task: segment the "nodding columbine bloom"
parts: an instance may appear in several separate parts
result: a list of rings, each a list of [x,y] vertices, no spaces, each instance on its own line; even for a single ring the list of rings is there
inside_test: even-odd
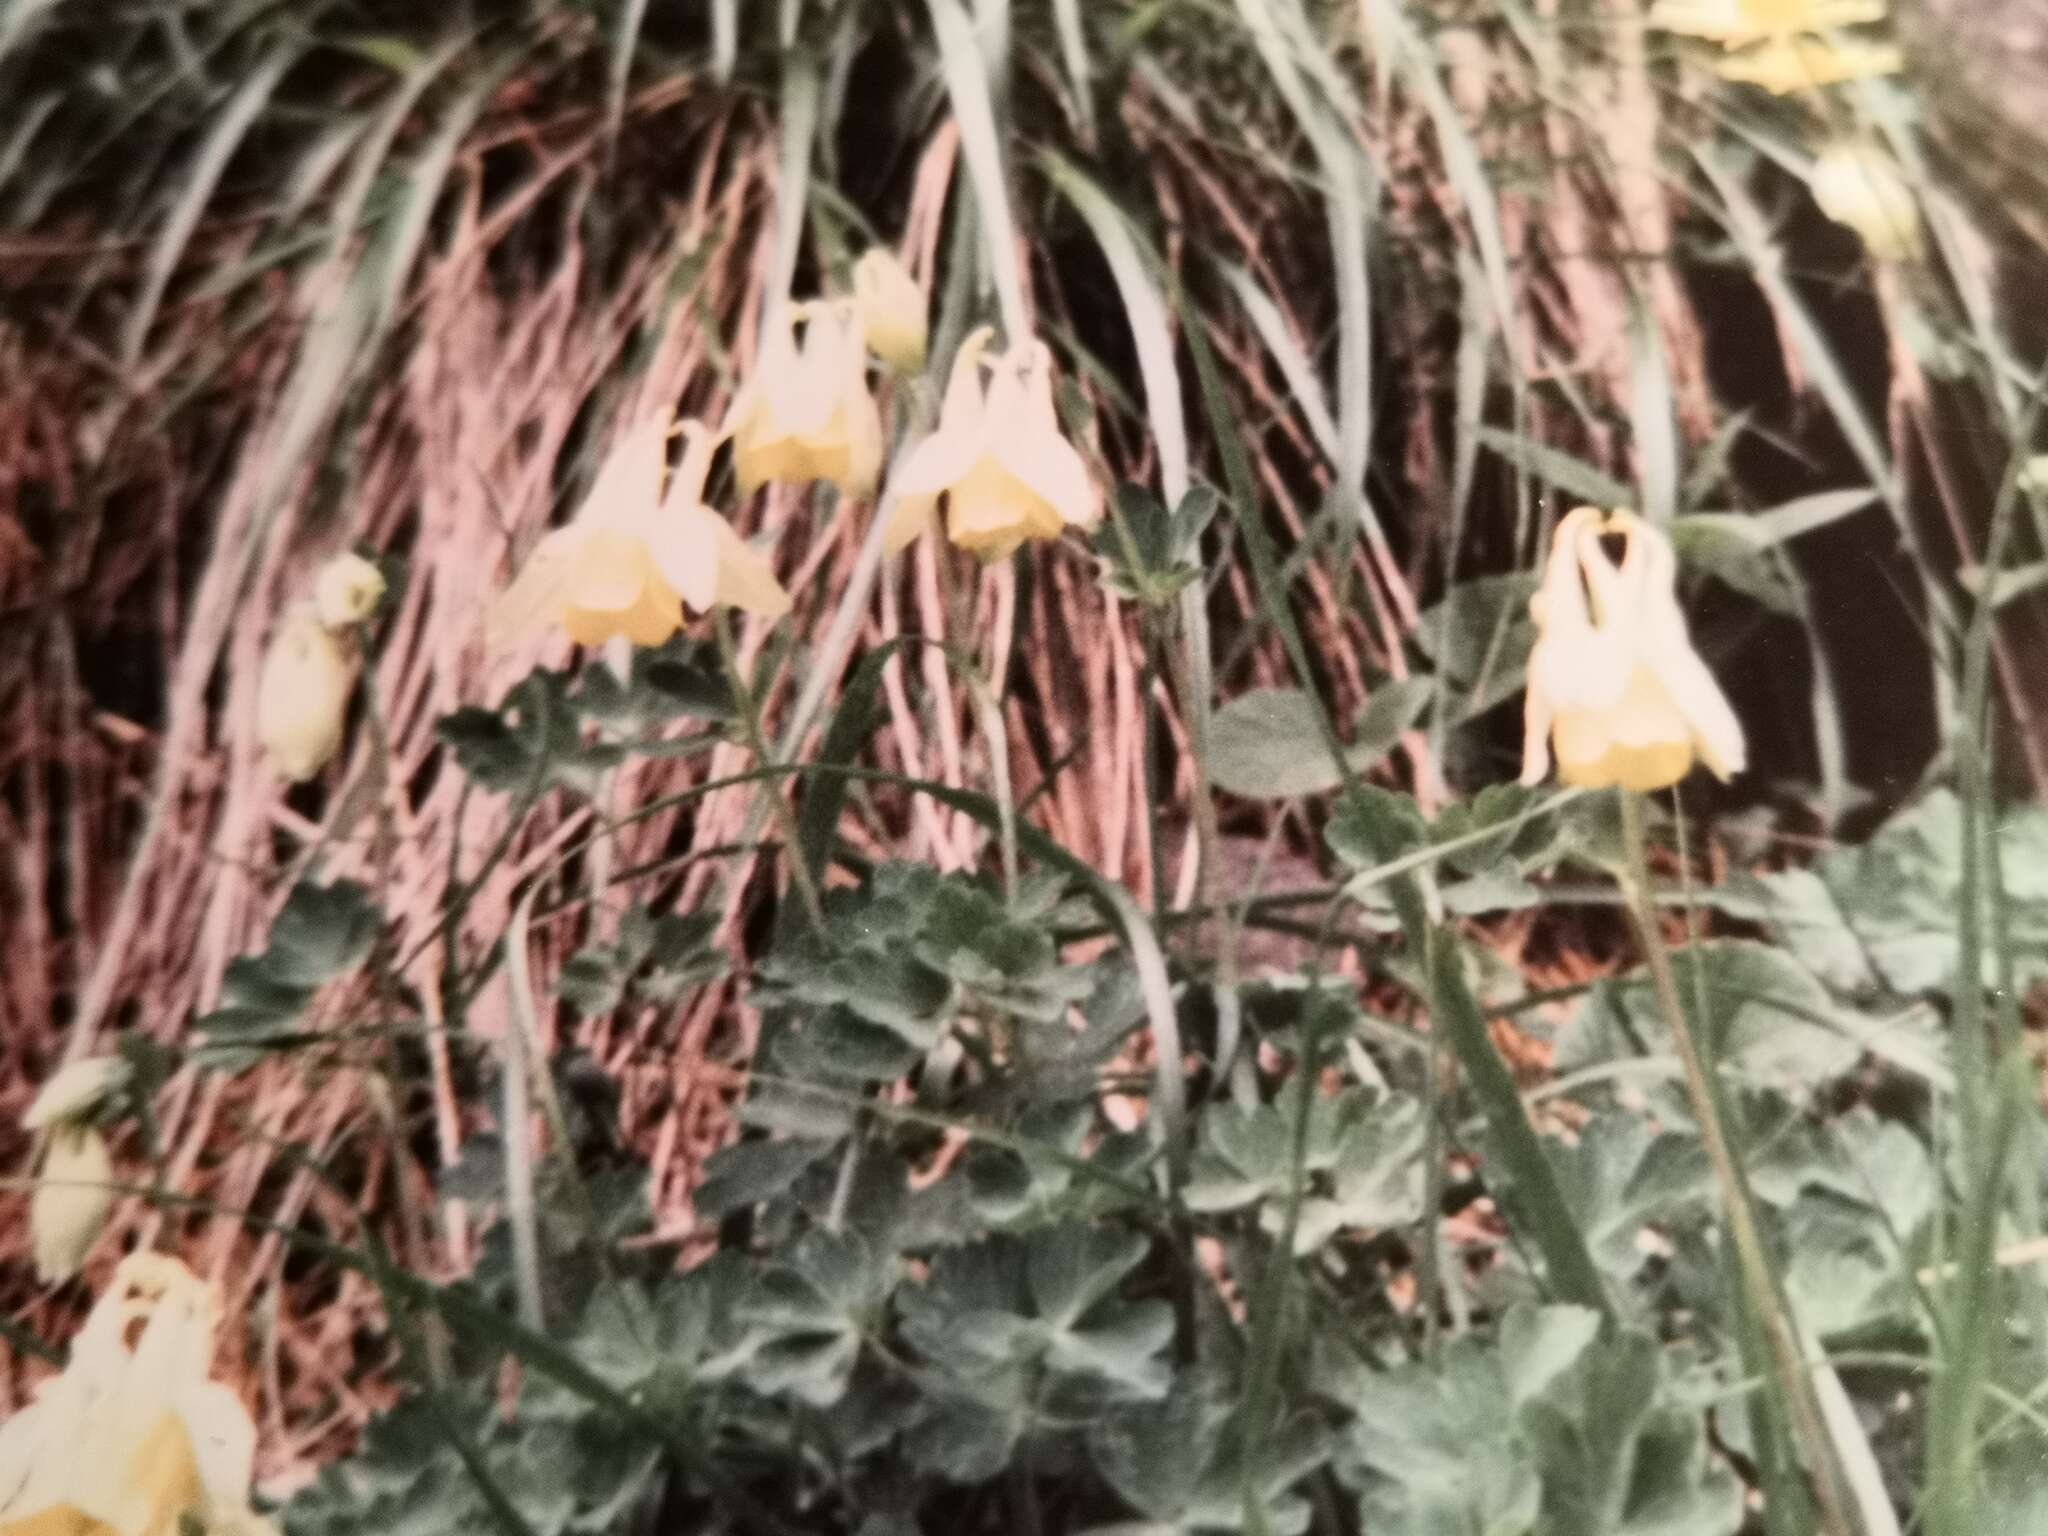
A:
[[[139,1252],[124,1259],[75,1340],[66,1369],[40,1386],[33,1401],[0,1427],[0,1536],[171,1536],[194,1527],[212,1536],[274,1536],[275,1526],[252,1510],[248,1501],[257,1433],[250,1414],[228,1385],[208,1379],[220,1304],[219,1293],[171,1257]]]
[[[1719,43],[1731,50],[1805,34],[1812,34],[1884,20],[1886,0],[1656,0],[1648,14],[1651,27]]]
[[[656,646],[678,632],[686,606],[699,613],[722,603],[774,618],[788,611],[789,601],[766,556],[748,546],[724,518],[702,503],[703,488],[719,438],[698,421],[682,423],[685,451],[663,497],[667,428],[661,419],[652,419],[631,430],[605,463],[575,520],[542,539],[511,586],[493,603],[485,622],[487,648],[500,650],[548,622],[558,623],[578,644],[595,646],[621,634],[637,645]]]
[[[941,497],[945,499],[947,535],[954,544],[992,561],[1008,557],[1027,539],[1056,539],[1067,526],[1090,528],[1101,518],[1101,500],[1078,451],[1062,435],[1053,400],[1050,351],[1040,341],[1026,340],[999,357],[986,356],[992,330],[984,326],[964,339],[954,362],[936,431],[911,451],[892,480],[893,509],[886,539],[891,553],[908,546],[930,522]]]
[[[1853,140],[1829,145],[1818,158],[1808,180],[1817,206],[1831,219],[1854,230],[1873,254],[1888,260],[1910,260],[1920,255],[1922,231],[1919,204],[1913,189],[1891,156],[1876,146]]]
[[[257,734],[281,776],[296,782],[311,779],[324,767],[341,743],[347,706],[357,672],[356,652],[348,638],[325,625],[315,602],[299,602],[286,612],[266,654],[258,683]]]
[[[926,296],[903,263],[886,247],[874,247],[862,256],[854,269],[854,289],[867,346],[880,359],[901,373],[915,373],[922,369],[927,357],[928,325]]]
[[[884,452],[880,414],[866,383],[866,354],[860,306],[851,299],[788,304],[769,319],[754,373],[735,400],[728,421],[734,444],[734,466],[742,495],[772,481],[799,483],[828,480],[849,498],[865,500],[874,494]],[[799,322],[805,326],[801,344],[794,333]]]
[[[1533,786],[1549,774],[1553,747],[1559,777],[1569,785],[1649,790],[1670,786],[1688,773],[1696,755],[1722,780],[1744,768],[1746,747],[1739,722],[1691,642],[1675,594],[1676,558],[1667,537],[1632,512],[1583,507],[1567,515],[1557,527],[1543,582],[1529,605],[1539,633],[1528,664],[1522,782]],[[1603,541],[1619,539],[1621,559],[1612,559]]]
[[[1753,84],[1780,95],[1850,80],[1898,72],[1903,63],[1898,48],[1854,39],[1838,41],[1820,35],[1885,19],[1886,0],[1655,0],[1649,15],[1650,26],[1720,44],[1731,56],[1715,62],[1715,72],[1730,82]]]
[[[1728,82],[1752,84],[1779,96],[1855,80],[1898,73],[1904,65],[1901,51],[1893,45],[1852,41],[1836,44],[1812,38],[1782,38],[1715,62],[1715,73]]]
[[[315,576],[314,602],[322,623],[331,629],[339,630],[362,622],[375,610],[386,590],[386,580],[376,565],[353,553],[346,553],[326,562]]]

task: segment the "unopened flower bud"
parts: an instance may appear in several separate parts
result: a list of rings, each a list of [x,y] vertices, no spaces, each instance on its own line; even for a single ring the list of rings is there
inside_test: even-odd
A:
[[[327,562],[315,576],[314,600],[321,622],[330,629],[339,629],[362,622],[374,611],[385,593],[387,584],[382,573],[375,564],[354,553],[346,553]]]

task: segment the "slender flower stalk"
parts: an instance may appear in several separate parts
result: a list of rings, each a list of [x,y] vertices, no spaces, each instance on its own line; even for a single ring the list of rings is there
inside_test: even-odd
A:
[[[714,614],[714,632],[746,740],[759,768],[766,770],[777,765],[766,735],[759,707],[750,686],[729,625],[723,612]],[[823,932],[824,916],[820,894],[801,853],[797,823],[779,779],[769,779],[756,786],[756,796],[765,798],[783,835],[792,880],[814,929]]]
[[[1678,1055],[1687,1096],[1721,1198],[1742,1284],[1762,1331],[1819,1506],[1824,1536],[1860,1536],[1861,1525],[1789,1306],[1779,1287],[1738,1153],[1726,1129],[1717,1077],[1682,1003],[1668,951],[1664,945],[1649,881],[1643,796],[1625,787],[1618,792],[1623,829],[1624,863],[1619,872],[1630,917],[1644,951],[1658,1003]]]

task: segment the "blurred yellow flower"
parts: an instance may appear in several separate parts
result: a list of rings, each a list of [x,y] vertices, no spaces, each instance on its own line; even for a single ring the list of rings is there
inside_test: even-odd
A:
[[[258,687],[257,734],[280,774],[292,781],[305,781],[319,772],[340,745],[348,702],[358,665],[350,642],[324,625],[316,604],[302,601],[287,611],[264,659]]]
[[[985,326],[964,339],[954,362],[937,430],[909,453],[890,485],[894,503],[886,538],[890,553],[906,548],[930,522],[941,497],[946,501],[947,534],[954,544],[991,560],[1006,558],[1028,539],[1056,539],[1067,526],[1090,528],[1100,519],[1101,501],[1079,453],[1062,434],[1053,401],[1050,352],[1040,341],[1025,341],[996,359],[985,356],[993,331]]]
[[[21,1118],[23,1129],[32,1132],[88,1115],[129,1074],[126,1062],[118,1056],[93,1056],[64,1065],[42,1085]]]
[[[30,1204],[30,1238],[39,1281],[52,1285],[75,1274],[103,1228],[114,1202],[112,1161],[107,1143],[96,1127],[66,1122],[53,1130],[33,1188]]]
[[[331,629],[340,629],[363,621],[374,611],[386,590],[385,578],[375,564],[353,553],[345,553],[327,562],[315,576],[314,601],[322,623]]]
[[[1885,0],[1655,0],[1648,18],[1652,27],[1719,43],[1726,48],[1735,49],[1791,37],[1881,21],[1886,13]]]
[[[1876,256],[1891,260],[1910,260],[1920,254],[1922,229],[1918,199],[1893,158],[1877,146],[1851,140],[1830,145],[1819,155],[1808,181],[1817,205],[1829,218],[1852,229]]]
[[[487,647],[500,650],[548,621],[556,622],[580,645],[599,645],[619,634],[640,645],[659,645],[682,627],[684,603],[699,613],[721,603],[778,618],[790,604],[766,556],[748,546],[723,518],[702,503],[703,487],[719,438],[695,420],[681,424],[685,452],[663,499],[667,428],[655,417],[630,431],[608,460],[573,522],[543,538],[511,586],[492,605],[485,622]]]
[[[1692,647],[1675,594],[1676,559],[1667,537],[1632,512],[1581,507],[1559,523],[1542,583],[1530,606],[1539,634],[1528,663],[1522,783],[1533,785],[1548,776],[1554,746],[1559,777],[1570,785],[1650,790],[1674,784],[1688,772],[1696,755],[1724,781],[1745,765],[1745,745],[1741,727],[1711,674]],[[1602,539],[1619,539],[1624,549],[1619,564],[1610,557]]]
[[[1811,38],[1785,38],[1715,62],[1715,72],[1726,81],[1756,85],[1774,94],[1785,95],[1853,80],[1896,73],[1904,66],[1900,50],[1893,45],[1850,41],[1838,45]]]
[[[0,1536],[175,1536],[194,1525],[213,1536],[229,1532],[250,1536],[276,1529],[248,1505],[256,1436],[252,1417],[230,1388],[208,1378],[219,1295],[175,1260],[159,1254],[139,1253],[125,1257],[74,1343],[66,1370],[41,1385],[33,1401],[0,1427]]]
[[[855,296],[868,348],[880,359],[903,374],[922,370],[927,356],[928,328],[926,296],[903,263],[888,248],[874,247],[861,257],[854,270]]]
[[[791,303],[769,321],[754,374],[734,402],[729,423],[734,442],[734,465],[742,495],[767,483],[829,481],[849,498],[866,499],[874,493],[883,453],[882,428],[878,409],[867,385],[861,310],[854,300]],[[794,334],[799,322],[805,327],[801,345]]]

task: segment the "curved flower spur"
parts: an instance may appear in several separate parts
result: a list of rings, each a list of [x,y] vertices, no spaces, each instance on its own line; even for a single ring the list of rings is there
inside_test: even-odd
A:
[[[1724,781],[1746,764],[1742,728],[1708,668],[1693,649],[1675,594],[1676,556],[1666,535],[1630,511],[1580,507],[1559,522],[1541,587],[1529,604],[1539,634],[1528,663],[1522,783],[1533,785],[1548,776],[1554,747],[1559,778],[1570,785],[1651,790],[1677,783],[1697,758]],[[1623,551],[1617,563],[1602,541],[1619,538]]]
[[[551,621],[578,643],[594,647],[620,634],[639,646],[660,645],[682,626],[685,606],[698,613],[723,603],[776,619],[791,605],[766,556],[748,545],[722,516],[703,503],[703,487],[720,437],[695,420],[676,428],[685,439],[683,456],[662,494],[669,429],[655,418],[631,430],[604,465],[572,524],[547,534],[485,616],[486,647],[500,650]]]
[[[1080,455],[1062,433],[1053,400],[1050,351],[1040,340],[1026,340],[996,358],[987,355],[992,329],[984,326],[963,339],[952,368],[937,429],[910,452],[892,481],[893,508],[886,539],[889,552],[904,550],[931,523],[940,498],[945,497],[947,535],[954,544],[993,562],[1008,557],[1028,539],[1055,539],[1068,527],[1091,528],[1101,519],[1101,499]]]

